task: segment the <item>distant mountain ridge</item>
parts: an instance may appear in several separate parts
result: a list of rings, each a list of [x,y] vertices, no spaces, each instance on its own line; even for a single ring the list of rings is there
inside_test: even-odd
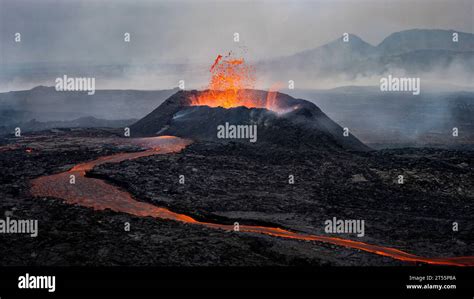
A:
[[[467,51],[474,51],[474,34],[459,32],[452,30],[429,30],[414,29],[393,33],[383,40],[377,47],[379,50],[392,55],[397,55],[408,52],[418,50],[441,50],[458,51],[462,52]],[[458,42],[453,42],[453,33],[458,33]]]
[[[412,29],[391,34],[376,46],[371,45],[356,35],[349,33],[349,39],[346,43],[342,37],[319,47],[299,52],[291,55],[264,61],[259,64],[257,69],[272,78],[281,74],[298,78],[298,74],[310,78],[318,78],[330,76],[339,76],[344,75],[350,79],[362,76],[380,75],[395,70],[401,73],[418,75],[425,72],[431,72],[445,70],[452,66],[456,68],[455,71],[461,75],[474,76],[474,34],[462,32],[458,32],[458,42],[453,42],[453,30],[440,30]]]
[[[160,103],[177,91],[177,89],[159,90],[96,90],[95,95],[88,95],[87,92],[78,91],[70,92],[57,92],[54,87],[38,86],[29,90],[13,91],[4,93],[0,93],[0,126],[27,122],[35,118],[38,122],[59,121],[68,121],[79,118],[91,116],[98,119],[136,119],[140,118],[147,113],[158,103]]]

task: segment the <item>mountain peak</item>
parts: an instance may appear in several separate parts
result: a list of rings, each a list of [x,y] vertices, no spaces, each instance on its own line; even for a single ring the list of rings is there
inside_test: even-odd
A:
[[[373,48],[375,47],[371,45],[355,34],[349,33],[348,36],[348,40],[346,41],[344,40],[344,36],[342,36],[323,46],[324,47],[332,48],[333,47],[347,46],[351,48]]]
[[[372,56],[376,54],[376,47],[366,42],[361,38],[354,34],[349,34],[347,42],[345,41],[343,36],[340,37],[320,47],[306,50],[287,57],[293,58],[294,57],[301,57],[308,61],[318,61],[324,64],[327,57],[338,57],[349,60]]]
[[[421,50],[441,50],[464,51],[472,51],[474,48],[474,34],[461,32],[452,30],[430,29],[411,29],[408,30],[392,33],[381,42],[377,47],[379,50],[391,55],[397,55],[412,51]],[[453,42],[453,34],[458,32],[458,42]]]
[[[36,86],[30,89],[32,91],[36,91],[49,90],[53,88],[53,87],[41,85],[37,85],[39,86]]]

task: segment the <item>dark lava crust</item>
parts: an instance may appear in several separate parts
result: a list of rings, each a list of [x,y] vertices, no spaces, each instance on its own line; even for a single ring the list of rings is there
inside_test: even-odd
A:
[[[472,235],[473,225],[470,219],[473,212],[474,153],[433,149],[402,149],[354,154],[345,152],[331,153],[324,151],[284,148],[262,143],[258,144],[197,142],[178,154],[153,156],[114,164],[105,164],[95,168],[89,175],[107,180],[131,192],[136,198],[205,220],[229,223],[262,224],[277,226],[308,233],[324,235],[324,221],[333,217],[340,219],[361,219],[365,221],[365,236],[360,238],[350,234],[337,236],[400,249],[419,255],[431,257],[472,255]],[[452,222],[459,222],[459,232],[452,232]],[[185,185],[179,184],[178,177],[185,174]],[[295,184],[287,183],[290,174],[295,176]],[[404,175],[404,184],[398,184],[398,175]]]
[[[316,147],[286,147],[264,142],[252,145],[240,142],[221,143],[202,141],[191,145],[180,153],[145,157],[115,164],[104,164],[89,172],[88,176],[99,177],[128,191],[136,198],[208,221],[272,225],[307,233],[324,235],[324,221],[333,218],[366,220],[365,236],[361,238],[351,235],[334,235],[340,237],[397,248],[422,256],[472,256],[472,201],[474,194],[474,152],[435,149],[403,149],[356,153],[338,150],[332,151]],[[105,142],[107,137],[118,137],[114,130],[80,129],[37,133],[16,140],[6,139],[1,141],[0,167],[4,172],[0,178],[0,215],[21,219],[39,219],[39,235],[35,239],[25,235],[0,235],[0,265],[302,265],[407,265],[389,258],[325,243],[290,240],[255,234],[228,232],[166,220],[138,217],[108,211],[98,211],[62,203],[59,199],[31,197],[28,192],[30,179],[67,170],[77,163],[123,151],[135,151],[141,149]],[[459,222],[459,232],[452,232],[453,221]],[[399,185],[396,178],[402,173],[406,183]],[[178,179],[181,174],[185,174],[185,185],[180,185]],[[131,232],[124,231],[124,222],[131,223]],[[295,184],[287,183],[290,174],[295,176]]]
[[[77,163],[120,152],[141,150],[137,148],[106,143],[105,138],[117,138],[116,130],[85,129],[63,129],[24,135],[21,139],[7,138],[0,140],[0,166],[3,172],[0,178],[0,218],[29,219],[38,219],[39,232],[36,239],[24,234],[0,234],[0,265],[5,266],[73,266],[89,265],[93,266],[110,265],[185,266],[245,266],[300,265],[312,266],[331,265],[395,265],[400,263],[391,259],[340,247],[334,245],[281,239],[268,236],[224,231],[148,217],[138,217],[106,210],[98,211],[83,207],[70,205],[54,198],[33,198],[29,193],[29,181],[33,178],[67,170]],[[122,168],[120,172],[131,174],[135,170]],[[132,226],[129,232],[124,230],[125,221]],[[143,170],[140,165],[144,161],[138,161],[136,172]],[[171,154],[160,158],[171,158]]]

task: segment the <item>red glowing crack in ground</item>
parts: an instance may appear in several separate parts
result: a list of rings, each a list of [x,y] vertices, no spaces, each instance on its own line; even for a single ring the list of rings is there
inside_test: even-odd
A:
[[[127,160],[158,154],[178,152],[187,146],[191,141],[175,137],[165,136],[130,140],[143,146],[147,146],[151,149],[142,152],[124,153],[101,157],[92,161],[76,165],[71,170],[61,173],[37,178],[31,181],[31,193],[35,196],[60,198],[71,204],[76,204],[98,210],[110,209],[114,211],[126,213],[138,216],[149,216],[162,219],[166,219],[230,231],[235,229],[233,225],[228,225],[198,221],[187,215],[175,213],[165,208],[158,207],[151,204],[137,201],[128,193],[99,179],[85,177],[86,172],[96,166],[105,163],[116,163]],[[421,262],[430,264],[462,266],[474,266],[474,257],[457,257],[437,258],[421,257],[393,248],[333,237],[304,234],[273,227],[240,225],[240,232],[256,233],[290,239],[323,242],[360,250],[409,262]],[[75,174],[76,180],[74,185],[69,183],[70,174]]]

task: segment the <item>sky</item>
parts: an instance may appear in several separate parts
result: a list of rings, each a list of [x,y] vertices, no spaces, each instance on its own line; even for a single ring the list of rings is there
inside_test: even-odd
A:
[[[231,50],[244,52],[249,60],[258,60],[293,54],[303,50],[317,47],[338,38],[345,32],[353,33],[375,46],[391,33],[407,29],[448,29],[474,33],[474,0],[459,0],[433,1],[429,0],[367,1],[363,0],[299,1],[154,1],[137,0],[133,1],[89,0],[0,0],[0,64],[37,63],[59,64],[86,63],[94,64],[201,63],[209,64],[217,55]],[[125,31],[131,34],[131,43],[125,43],[123,39]],[[22,43],[14,43],[15,32],[21,33]],[[239,44],[233,41],[235,32],[239,33]]]

